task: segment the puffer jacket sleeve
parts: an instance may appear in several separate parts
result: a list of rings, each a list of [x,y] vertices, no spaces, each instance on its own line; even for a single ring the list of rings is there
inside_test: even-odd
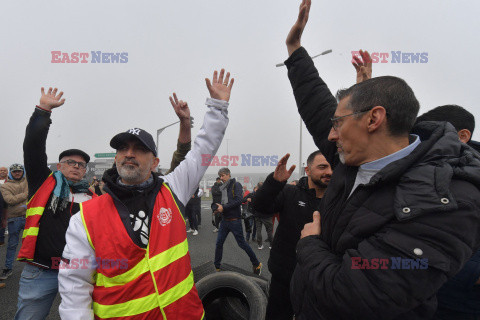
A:
[[[332,166],[336,161],[335,157],[336,149],[335,144],[327,140],[331,127],[331,119],[335,112],[337,105],[337,101],[326,84],[321,78],[305,48],[300,47],[285,61],[288,71],[288,76],[293,90],[299,113],[314,141],[316,145],[322,152]]]

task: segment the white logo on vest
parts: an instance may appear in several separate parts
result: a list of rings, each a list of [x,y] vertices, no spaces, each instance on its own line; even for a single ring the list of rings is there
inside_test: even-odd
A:
[[[129,133],[133,134],[138,135],[140,134],[140,130],[142,129],[135,128],[133,129],[129,129]]]
[[[172,218],[172,212],[170,208],[166,209],[167,208],[161,208],[158,214],[157,213],[157,217],[161,226],[165,226],[171,222]]]

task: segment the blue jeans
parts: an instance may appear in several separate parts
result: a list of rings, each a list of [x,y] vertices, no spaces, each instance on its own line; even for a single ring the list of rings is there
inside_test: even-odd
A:
[[[8,245],[6,255],[5,269],[12,269],[13,264],[14,260],[21,233],[25,226],[25,217],[17,217],[13,218],[8,218]]]
[[[45,269],[28,264],[26,264],[21,275],[17,309],[14,320],[36,320],[45,319],[49,312],[55,298],[58,292],[58,271]]]
[[[222,219],[218,233],[216,244],[215,257],[214,264],[216,268],[220,268],[222,258],[223,254],[223,245],[229,233],[232,232],[239,247],[245,251],[249,257],[252,264],[255,267],[259,265],[259,262],[255,254],[251,248],[245,240],[243,233],[242,223],[240,219],[232,221],[228,221],[224,219]]]

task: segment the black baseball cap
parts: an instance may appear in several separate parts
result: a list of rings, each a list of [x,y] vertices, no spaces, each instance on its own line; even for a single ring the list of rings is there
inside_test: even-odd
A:
[[[157,156],[156,147],[154,140],[151,134],[142,129],[138,128],[133,128],[126,131],[127,132],[120,133],[116,135],[112,138],[110,142],[110,146],[116,150],[117,150],[129,140],[133,137],[137,139],[155,155],[155,157]]]
[[[90,157],[88,154],[81,150],[77,149],[70,149],[63,151],[59,156],[59,160],[60,162],[62,158],[66,156],[74,155],[78,155],[82,157],[85,161],[87,163],[89,163],[90,159]]]

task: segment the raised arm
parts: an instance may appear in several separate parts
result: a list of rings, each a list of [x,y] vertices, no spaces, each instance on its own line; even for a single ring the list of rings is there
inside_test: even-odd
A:
[[[308,21],[309,13],[311,4],[311,0],[303,0],[301,4],[300,3],[299,14],[297,20],[291,29],[287,37],[286,42],[289,57],[295,51],[301,47],[301,37]]]
[[[258,190],[252,200],[252,205],[255,211],[259,211],[265,214],[273,214],[282,211],[284,202],[285,194],[281,191],[283,191],[287,181],[295,169],[296,165],[292,165],[287,171],[287,162],[290,154],[287,154],[280,159],[274,172],[267,177],[264,183]]]
[[[328,142],[327,138],[331,127],[330,119],[334,114],[337,104],[336,100],[325,83],[320,77],[318,72],[311,58],[303,47],[301,47],[301,37],[307,23],[311,4],[311,0],[303,0],[300,6],[299,12],[297,20],[292,27],[287,37],[286,42],[289,58],[284,62],[288,69],[288,76],[292,86],[299,113],[318,148],[327,156],[328,152],[324,148]],[[332,153],[335,154],[335,149],[332,147]]]
[[[36,192],[51,172],[47,165],[46,145],[46,141],[51,121],[50,117],[53,109],[59,107],[64,104],[65,99],[61,99],[63,92],[57,93],[58,89],[49,88],[47,94],[42,86],[40,102],[36,108],[26,128],[26,132],[23,146],[24,156],[24,163],[28,182],[29,198]]]
[[[210,98],[207,98],[206,104],[209,108],[205,116],[203,124],[194,142],[193,148],[187,155],[184,161],[171,173],[165,176],[164,179],[168,183],[179,199],[185,205],[190,197],[196,189],[208,166],[203,163],[202,159],[202,155],[214,156],[216,153],[223,139],[228,122],[228,103],[233,85],[234,79],[230,79],[230,73],[225,74],[224,68],[219,73],[215,70],[212,81],[206,79],[207,88],[210,93]],[[178,103],[187,104],[180,100]],[[172,98],[172,105],[176,101]]]
[[[177,93],[173,93],[173,100],[171,96],[170,101],[174,109],[176,114],[180,121],[180,129],[179,136],[177,144],[177,148],[172,157],[170,168],[166,174],[171,173],[185,158],[186,154],[190,151],[191,147],[191,130],[190,111],[187,103],[180,105],[176,94]]]

